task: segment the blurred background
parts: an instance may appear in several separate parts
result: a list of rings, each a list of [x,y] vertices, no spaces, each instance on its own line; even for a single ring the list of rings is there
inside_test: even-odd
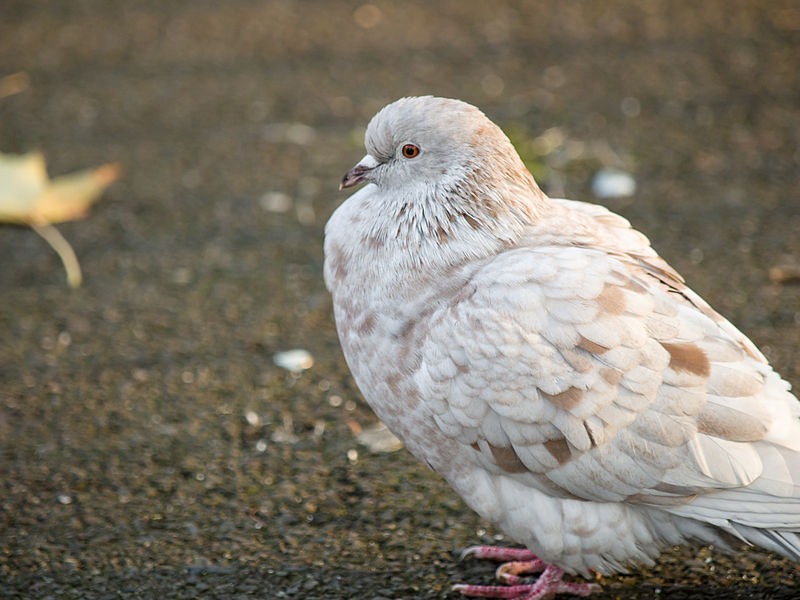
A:
[[[347,194],[336,191],[340,178],[362,155],[363,128],[376,109],[401,96],[423,94],[456,97],[477,105],[507,132],[544,189],[553,195],[600,202],[630,219],[701,295],[753,339],[791,383],[800,385],[800,6],[792,0],[482,2],[110,0],[3,0],[0,4],[0,153],[44,152],[52,176],[114,161],[125,170],[85,219],[59,225],[83,266],[83,287],[69,289],[58,256],[29,227],[0,225],[0,596],[12,598],[454,598],[450,584],[492,582],[493,565],[456,561],[453,551],[478,542],[504,541],[472,514],[439,478],[409,456],[363,436],[377,422],[354,386],[340,352],[322,276],[323,223]],[[605,580],[600,598],[797,598],[797,566],[753,548],[727,557],[710,547],[669,550],[656,567]]]

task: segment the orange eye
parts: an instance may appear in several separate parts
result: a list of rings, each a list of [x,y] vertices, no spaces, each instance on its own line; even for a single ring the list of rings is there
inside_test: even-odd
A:
[[[401,151],[403,156],[407,158],[413,158],[419,155],[420,149],[415,145],[411,144],[407,144],[403,146]]]

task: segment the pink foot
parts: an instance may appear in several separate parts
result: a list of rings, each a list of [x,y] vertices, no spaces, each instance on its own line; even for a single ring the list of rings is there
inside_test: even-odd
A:
[[[472,546],[462,552],[460,558],[463,559],[469,556],[473,556],[480,559],[503,561],[496,571],[496,578],[508,585],[516,585],[522,583],[522,579],[517,575],[528,573],[537,573],[542,571],[548,566],[532,552],[527,549],[520,549],[490,546]]]
[[[460,557],[473,556],[478,558],[507,561],[498,568],[496,574],[497,578],[508,586],[487,586],[460,584],[453,586],[453,590],[467,596],[490,598],[502,598],[518,600],[543,600],[548,599],[559,593],[568,593],[579,596],[587,596],[601,588],[595,584],[562,582],[563,571],[554,565],[548,565],[527,549],[517,549],[486,546],[475,546],[466,549]],[[536,582],[529,584],[524,584],[520,574],[542,572]]]

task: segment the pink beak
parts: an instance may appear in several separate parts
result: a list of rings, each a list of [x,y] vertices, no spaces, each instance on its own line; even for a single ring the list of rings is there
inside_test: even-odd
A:
[[[363,181],[369,172],[373,170],[379,164],[377,160],[369,154],[367,154],[351,169],[346,173],[341,182],[339,188],[340,190],[354,186]]]

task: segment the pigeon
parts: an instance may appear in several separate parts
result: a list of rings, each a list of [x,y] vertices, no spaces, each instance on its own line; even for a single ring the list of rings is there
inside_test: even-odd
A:
[[[478,109],[457,99],[406,97],[385,106],[370,121],[365,134],[366,155],[343,177],[340,189],[366,184],[337,207],[325,227],[324,275],[344,356],[358,387],[376,414],[418,459],[440,474],[469,507],[525,548],[471,547],[465,554],[507,562],[498,569],[499,586],[457,585],[454,589],[471,596],[538,599],[564,592],[585,597],[599,588],[595,583],[565,582],[562,575],[612,574],[638,564],[653,565],[661,548],[694,540],[724,547],[734,537],[800,562],[800,403],[753,343],[705,302],[624,218],[596,204],[548,197],[541,191],[505,134]],[[539,572],[535,582],[521,575]]]

